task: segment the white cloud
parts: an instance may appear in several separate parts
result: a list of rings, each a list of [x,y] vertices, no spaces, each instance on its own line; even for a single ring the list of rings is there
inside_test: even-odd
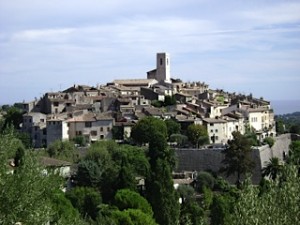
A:
[[[269,5],[259,9],[247,11],[242,12],[241,15],[242,16],[247,19],[253,20],[261,24],[270,24],[270,25],[274,24],[295,23],[299,23],[300,21],[300,3],[298,2],[287,2],[289,1],[282,3],[273,5]]]
[[[75,29],[69,28],[62,28],[64,29],[58,28],[60,29],[38,29],[26,30],[15,33],[12,37],[12,41],[29,41],[44,40],[48,41],[53,40],[57,40],[61,39],[67,35],[70,35],[73,31],[74,33]]]

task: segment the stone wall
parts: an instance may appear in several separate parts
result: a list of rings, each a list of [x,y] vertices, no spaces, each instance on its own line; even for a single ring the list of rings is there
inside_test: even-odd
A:
[[[219,171],[222,166],[223,166],[221,162],[224,158],[224,156],[221,149],[175,149],[176,154],[178,158],[178,164],[176,172],[189,171],[211,171],[215,172],[224,177],[225,177],[225,174],[220,174]],[[261,170],[264,166],[266,161],[267,163],[271,157],[277,157],[283,161],[283,152],[288,153],[290,143],[291,143],[291,134],[285,134],[275,138],[275,145],[271,148],[267,145],[262,146],[255,148],[253,148],[252,157],[255,164],[255,168],[253,169],[253,173],[252,180],[254,184],[258,184],[261,179]],[[230,176],[232,177],[226,178],[229,182],[235,182],[236,179],[235,176]]]

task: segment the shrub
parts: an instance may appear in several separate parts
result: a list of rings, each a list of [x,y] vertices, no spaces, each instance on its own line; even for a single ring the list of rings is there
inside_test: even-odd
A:
[[[268,144],[270,148],[274,145],[275,141],[272,137],[266,137],[263,142],[266,144]]]

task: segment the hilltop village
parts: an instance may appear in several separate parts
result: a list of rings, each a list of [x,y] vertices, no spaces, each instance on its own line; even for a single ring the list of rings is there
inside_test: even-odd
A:
[[[115,138],[122,141],[130,139],[131,128],[136,124],[138,120],[146,116],[151,116],[162,119],[172,119],[181,124],[181,130],[185,129],[191,124],[200,124],[206,127],[211,144],[226,144],[228,140],[232,139],[232,131],[238,131],[243,134],[249,129],[256,134],[260,141],[269,136],[276,137],[274,114],[269,101],[259,98],[254,98],[251,94],[247,96],[239,94],[226,92],[222,90],[211,90],[205,82],[184,82],[179,79],[171,79],[170,55],[166,53],[156,53],[156,68],[147,72],[146,78],[134,79],[114,80],[104,85],[93,87],[85,85],[75,85],[58,92],[47,92],[39,99],[18,104],[24,113],[22,127],[22,131],[29,133],[32,140],[32,146],[36,148],[47,147],[57,140],[71,140],[78,136],[83,136],[88,143]],[[119,134],[116,138],[115,133]]]

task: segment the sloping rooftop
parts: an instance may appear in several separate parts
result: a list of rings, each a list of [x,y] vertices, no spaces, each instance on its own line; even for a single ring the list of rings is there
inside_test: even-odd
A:
[[[47,167],[50,166],[58,167],[67,166],[71,166],[72,164],[73,163],[69,162],[53,158],[47,157],[41,157],[40,156],[39,161],[42,165]]]
[[[126,86],[127,85],[131,84],[134,85],[139,85],[148,84],[156,81],[157,82],[155,79],[126,79],[122,80],[114,80],[113,83]]]
[[[208,118],[203,118],[203,122],[204,121],[208,123],[226,123],[227,121],[223,119]]]

